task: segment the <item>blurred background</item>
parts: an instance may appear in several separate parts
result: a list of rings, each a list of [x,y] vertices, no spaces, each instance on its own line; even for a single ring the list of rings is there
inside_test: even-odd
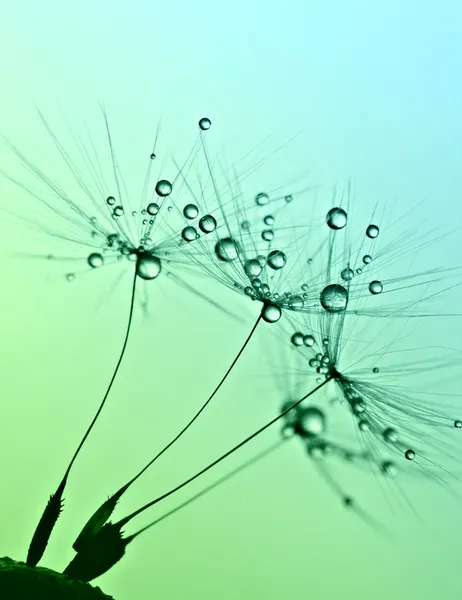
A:
[[[74,6],[48,1],[5,2],[0,25],[0,131],[65,190],[76,187],[39,119],[34,103],[45,113],[65,147],[88,129],[108,161],[99,102],[106,107],[126,184],[137,194],[158,124],[161,120],[161,154],[184,158],[197,138],[197,119],[206,115],[213,121],[208,137],[220,158],[232,164],[259,165],[245,183],[245,194],[292,187],[295,180],[319,187],[327,204],[335,187],[354,181],[356,210],[367,223],[377,203],[390,210],[390,223],[412,209],[409,226],[422,221],[451,234],[422,257],[422,268],[460,263],[461,133],[462,9],[457,1],[391,1],[379,8],[366,1],[190,3],[100,2],[83,0]],[[383,535],[347,509],[318,476],[301,447],[294,442],[150,530],[130,545],[124,560],[95,583],[118,600],[162,598],[276,599],[302,595],[325,599],[458,598],[461,550],[460,487],[451,475],[452,495],[437,480],[402,479],[405,502],[370,474],[340,464],[343,487],[390,532]],[[132,279],[127,266],[87,272],[84,252],[34,231],[30,224],[44,209],[1,177],[0,205],[21,218],[2,213],[0,229],[2,259],[0,470],[0,554],[24,560],[34,527],[104,391],[123,342]],[[61,571],[72,557],[71,543],[91,511],[148,460],[194,412],[227,368],[250,329],[164,278],[149,283],[148,316],[137,306],[129,347],[108,406],[72,474],[66,493],[65,508],[42,563]],[[272,373],[278,355],[267,358],[265,331],[259,331],[224,389],[195,428],[128,493],[117,513],[118,518],[178,483],[273,416],[284,399]],[[440,318],[428,323],[437,346],[457,346],[462,327],[458,319]],[[252,322],[257,317],[257,306],[212,283],[205,291]],[[1,168],[20,181],[32,180],[5,145],[1,146]],[[274,430],[231,459],[220,475],[278,438]],[[189,496],[186,491],[138,519],[131,532]],[[296,210],[308,219],[316,195],[303,196]],[[447,304],[447,312],[458,312],[460,295],[455,289]],[[36,257],[50,253],[67,258],[53,263]],[[457,392],[458,371],[451,372],[455,378],[444,392]],[[195,485],[191,493],[215,478],[213,472]],[[71,284],[64,275],[71,271],[79,274]]]

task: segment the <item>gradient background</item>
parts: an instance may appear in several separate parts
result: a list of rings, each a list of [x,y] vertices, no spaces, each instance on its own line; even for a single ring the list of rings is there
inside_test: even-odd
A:
[[[136,179],[138,156],[144,157],[160,115],[169,149],[182,156],[194,139],[190,126],[206,113],[213,120],[213,135],[237,158],[271,134],[273,146],[300,135],[251,179],[256,189],[275,186],[306,170],[318,184],[330,186],[354,177],[358,196],[366,206],[392,199],[403,212],[426,196],[423,218],[451,230],[460,226],[462,136],[461,114],[462,10],[458,2],[387,2],[385,6],[368,2],[232,2],[159,3],[82,1],[72,6],[51,0],[40,2],[4,3],[0,25],[0,130],[49,171],[55,166],[49,143],[34,111],[34,101],[53,119],[60,106],[72,123],[100,124],[97,101],[106,104],[129,178]],[[373,477],[350,475],[362,504],[392,529],[391,539],[381,536],[345,510],[316,475],[300,449],[289,447],[165,522],[132,544],[122,562],[96,583],[118,600],[162,598],[276,599],[292,597],[419,600],[460,598],[461,523],[459,502],[433,483],[406,482],[415,516],[378,489]],[[48,240],[29,236],[28,229],[2,221],[1,367],[2,409],[0,422],[2,490],[0,497],[0,554],[23,559],[35,524],[107,382],[123,336],[130,283],[127,274],[115,290],[113,272],[78,278],[71,288],[62,275],[68,268],[11,256],[11,252],[24,249],[46,252]],[[223,372],[247,331],[163,280],[152,292],[148,321],[137,313],[129,349],[109,407],[74,471],[66,493],[66,507],[43,563],[61,570],[72,556],[70,544],[91,507],[108,495],[174,433]],[[266,379],[262,389],[261,340],[258,336],[221,397],[195,429],[127,497],[119,516],[172,485],[273,415],[280,398]],[[33,210],[1,180],[1,205],[33,219]],[[461,325],[442,318],[434,329],[457,341]],[[455,236],[438,249],[440,261],[461,251]],[[2,148],[2,166],[19,169]],[[275,431],[250,449],[247,455],[275,438]],[[252,310],[235,298],[235,307]],[[229,464],[238,465],[245,452]]]

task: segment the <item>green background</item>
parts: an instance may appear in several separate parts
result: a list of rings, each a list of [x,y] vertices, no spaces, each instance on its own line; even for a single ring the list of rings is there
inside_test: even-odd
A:
[[[3,3],[0,27],[0,130],[54,178],[72,185],[38,119],[33,102],[62,127],[61,111],[80,134],[84,123],[102,139],[97,101],[106,105],[127,179],[138,185],[155,129],[162,116],[163,148],[182,158],[194,142],[198,117],[209,115],[215,147],[235,160],[263,141],[254,160],[283,145],[245,184],[251,194],[305,176],[328,191],[353,177],[359,204],[369,216],[377,202],[390,202],[397,217],[427,197],[418,218],[447,230],[458,229],[461,216],[461,145],[460,82],[462,47],[462,10],[457,2],[300,2],[168,3],[83,1],[72,6],[48,0],[44,2]],[[96,582],[117,600],[161,598],[277,599],[286,597],[448,599],[460,598],[461,504],[436,482],[408,479],[401,484],[409,505],[393,489],[380,487],[374,477],[344,467],[338,471],[367,510],[390,528],[391,536],[381,535],[343,509],[339,500],[319,478],[301,449],[294,443],[134,541],[122,562]],[[85,253],[34,232],[21,219],[33,220],[40,209],[2,179],[0,189],[2,205],[20,216],[19,220],[2,217],[1,371],[0,466],[0,554],[22,559],[37,519],[104,390],[123,339],[131,276],[115,267],[84,275]],[[163,278],[149,284],[149,318],[137,309],[129,350],[108,407],[73,472],[66,494],[66,507],[42,564],[60,570],[73,555],[70,545],[90,510],[123,482],[178,430],[222,374],[249,330]],[[175,484],[272,416],[281,400],[262,351],[265,336],[260,332],[223,392],[194,430],[126,496],[119,517]],[[429,261],[454,264],[461,259],[457,233],[429,252]],[[443,345],[457,345],[461,324],[442,317],[431,327]],[[252,321],[258,308],[224,290],[210,287],[211,292]],[[26,176],[5,148],[1,151],[2,168],[22,179]],[[276,438],[274,431],[228,463],[233,466]],[[16,253],[20,251],[68,256],[70,260],[55,264]],[[65,272],[83,271],[71,285],[64,279]],[[139,518],[138,527],[162,511]],[[459,304],[455,293],[450,308],[456,313]],[[61,139],[70,144],[69,133],[61,129]],[[458,393],[457,379],[450,390]]]

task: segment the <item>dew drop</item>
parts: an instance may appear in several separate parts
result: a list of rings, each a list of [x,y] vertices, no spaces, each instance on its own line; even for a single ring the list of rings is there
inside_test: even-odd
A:
[[[204,131],[209,129],[211,126],[211,121],[209,118],[205,117],[204,117],[199,120],[199,125],[200,129]]]
[[[150,155],[150,159],[153,160],[156,158],[156,154],[155,153],[151,153]]]
[[[268,215],[264,217],[264,221],[265,225],[270,226],[272,226],[274,223],[274,218],[272,215]]]
[[[148,203],[147,210],[146,208],[148,214],[154,216],[155,214],[156,216],[160,209],[160,208],[158,204],[156,203],[150,203],[149,205]]]
[[[284,267],[286,263],[286,255],[281,251],[275,250],[270,252],[268,256],[267,263],[269,267],[275,270],[278,270]]]
[[[271,241],[273,239],[274,235],[274,233],[272,229],[265,229],[267,230],[263,230],[261,235],[263,240],[267,241]]]
[[[258,206],[262,206],[266,205],[269,201],[269,197],[267,193],[261,192],[255,196],[255,201]]]
[[[109,206],[113,206],[114,205],[116,201],[114,197],[112,196],[108,196],[106,200],[106,202]]]
[[[269,303],[265,304],[262,310],[262,316],[263,320],[269,323],[273,323],[278,321],[282,315],[282,311],[279,306],[274,304]]]
[[[341,278],[345,281],[350,281],[354,276],[354,271],[350,268],[346,268],[341,271]]]
[[[372,260],[372,257],[369,255],[367,254],[363,256],[363,260],[362,258],[364,264],[370,264]]]
[[[103,265],[104,261],[103,257],[101,254],[97,253],[91,253],[88,257],[87,261],[90,267],[95,268],[101,267]]]
[[[367,227],[366,231],[366,235],[370,238],[375,238],[378,236],[379,232],[379,227],[373,224],[371,224]]]
[[[299,332],[295,332],[291,337],[291,343],[295,346],[301,346],[303,343],[303,334]]]
[[[377,280],[371,281],[368,287],[371,294],[375,295],[381,293],[383,290],[383,286],[381,282]]]
[[[182,234],[182,237],[185,241],[190,242],[196,239],[197,237],[197,232],[195,228],[191,226],[186,226],[182,231],[181,236]]]
[[[289,298],[288,305],[289,309],[292,310],[297,311],[302,309],[304,305],[304,301],[302,297],[300,296],[292,296]]]
[[[199,221],[199,228],[205,233],[209,233],[215,230],[217,223],[216,219],[212,216],[212,215],[208,214],[202,217]]]
[[[394,477],[398,474],[398,470],[395,464],[391,461],[385,461],[380,465],[380,469],[383,474],[389,477]]]
[[[249,230],[250,226],[250,222],[247,220],[245,220],[241,222],[241,229],[246,231]]]
[[[215,246],[215,252],[217,256],[221,261],[228,262],[234,261],[238,257],[240,250],[238,243],[230,237],[220,239]]]
[[[336,207],[329,210],[326,217],[326,221],[328,226],[332,229],[337,230],[341,229],[346,226],[347,220],[347,213],[341,208]]]
[[[151,280],[156,278],[160,274],[161,270],[161,262],[159,258],[153,255],[149,252],[143,251],[138,256],[136,268],[136,272],[139,277],[146,280]]]
[[[405,453],[405,458],[408,460],[413,460],[415,457],[415,451],[411,449],[407,449]]]
[[[303,342],[305,346],[310,347],[314,345],[315,341],[314,337],[312,335],[308,334],[303,337]]]
[[[398,440],[398,436],[396,431],[392,428],[386,428],[383,432],[383,437],[385,441],[392,443],[396,443]]]
[[[462,428],[462,421],[460,420],[455,420],[454,423],[454,427],[457,428]]]
[[[259,276],[262,270],[262,267],[260,263],[257,259],[249,259],[245,262],[244,267],[244,269],[249,278],[253,279]]]
[[[70,282],[74,281],[75,279],[75,274],[73,273],[67,273],[66,276],[66,280]]]
[[[293,196],[289,194],[290,195],[286,195],[284,198],[287,203],[291,202],[293,200]]]
[[[348,291],[342,286],[337,284],[333,284],[325,287],[321,293],[320,298],[321,305],[327,312],[334,313],[343,312],[346,308],[348,301]]]
[[[375,367],[372,369],[373,373],[379,373],[379,368],[377,367]]]
[[[187,204],[183,209],[183,214],[185,218],[190,219],[194,219],[197,217],[199,210],[198,212],[198,207],[194,204]]]
[[[318,435],[322,433],[325,429],[325,416],[323,412],[317,408],[312,406],[302,408],[299,410],[299,422],[304,432],[313,435]]]
[[[122,206],[118,205],[119,206],[115,206],[112,213],[114,217],[119,217],[123,215],[124,214],[124,210]]]
[[[163,197],[165,197],[171,194],[172,190],[172,184],[167,180],[159,180],[156,185],[155,190],[158,196]]]

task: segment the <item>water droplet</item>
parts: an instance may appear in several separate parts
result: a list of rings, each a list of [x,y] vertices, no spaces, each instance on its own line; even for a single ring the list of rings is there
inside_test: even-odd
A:
[[[234,260],[238,257],[240,250],[239,245],[236,241],[229,237],[223,238],[218,241],[215,246],[215,253],[219,259],[225,262],[230,262]]]
[[[304,305],[304,301],[302,297],[300,296],[291,296],[288,301],[288,305],[289,309],[296,311],[300,310],[302,309]]]
[[[460,420],[455,420],[454,423],[454,427],[457,428],[462,428],[462,421]]]
[[[379,368],[377,367],[375,367],[372,369],[373,373],[379,373]]]
[[[241,222],[241,229],[244,230],[249,230],[250,226],[250,222],[247,220]]]
[[[293,196],[289,194],[290,195],[286,195],[285,198],[284,198],[287,203],[291,202],[293,200]]]
[[[196,239],[197,237],[197,232],[195,228],[191,226],[186,226],[182,231],[181,236],[182,234],[182,237],[185,241],[190,242]]]
[[[172,184],[167,180],[159,180],[156,185],[155,190],[158,196],[163,197],[165,197],[171,194],[172,190]]]
[[[66,276],[66,280],[70,282],[74,281],[75,279],[75,274],[73,273],[67,273]]]
[[[157,213],[159,212],[160,208],[160,206],[156,203],[150,203],[149,205],[148,203],[147,210],[146,208],[148,214],[153,216],[158,214]]]
[[[107,239],[107,245],[110,247],[114,246],[117,241],[119,236],[118,235],[117,233],[111,233],[113,234],[109,234],[106,239]]]
[[[208,214],[202,217],[199,221],[199,228],[205,233],[209,233],[215,230],[217,223],[216,219],[212,216],[212,215]]]
[[[268,266],[275,270],[278,270],[284,267],[286,263],[286,255],[281,251],[275,250],[270,252],[268,256],[267,262]]]
[[[156,278],[160,274],[161,270],[161,262],[159,258],[155,256],[148,252],[143,251],[139,254],[136,267],[136,271],[137,275],[143,279],[147,280],[151,280]]]
[[[345,311],[348,301],[348,291],[342,286],[337,284],[333,284],[325,287],[321,293],[320,298],[321,305],[327,312],[334,313]]]
[[[114,213],[112,213],[114,217],[119,217],[123,215],[124,214],[124,210],[122,206],[118,205],[119,206],[114,207],[113,212]]]
[[[106,202],[109,206],[113,206],[114,205],[116,201],[114,197],[112,196],[108,196],[106,200]]]
[[[265,229],[267,230],[263,230],[261,235],[263,240],[267,241],[271,241],[273,239],[274,235],[274,234],[273,230],[269,229]]]
[[[155,153],[151,153],[150,155],[150,159],[153,160],[156,158],[156,154]]]
[[[322,433],[325,429],[325,416],[323,412],[317,408],[313,406],[301,408],[299,412],[299,422],[304,432],[308,434],[314,435],[318,435]]]
[[[379,232],[379,227],[375,225],[371,224],[367,227],[366,231],[366,235],[370,238],[375,238],[378,236]]]
[[[272,226],[274,223],[274,218],[272,215],[268,215],[264,217],[264,221],[265,225],[270,226]]]
[[[383,286],[381,282],[376,280],[373,281],[369,283],[369,290],[371,294],[375,295],[381,293],[383,290]]]
[[[367,254],[363,256],[363,260],[362,258],[364,264],[368,264],[372,261],[372,257],[369,255]]]
[[[392,428],[386,428],[383,432],[383,437],[385,441],[392,443],[396,443],[398,440],[398,436],[396,431]]]
[[[303,343],[303,334],[299,332],[295,332],[291,337],[291,343],[296,346],[301,346]]]
[[[265,304],[262,310],[262,316],[263,320],[269,323],[273,323],[278,321],[283,313],[281,309],[278,305],[267,303],[269,304]]]
[[[360,420],[358,423],[358,427],[360,431],[365,432],[365,431],[369,431],[370,427],[368,422],[364,420]]]
[[[326,217],[326,221],[328,226],[332,229],[337,230],[341,229],[346,226],[347,220],[347,214],[342,208],[336,207],[329,210]]]
[[[250,259],[246,261],[244,265],[244,269],[249,278],[255,278],[259,276],[262,270],[262,267],[260,263],[257,259]]]
[[[357,268],[356,271],[356,272],[359,276],[362,272],[362,269],[361,268]]]
[[[101,267],[103,265],[104,261],[103,257],[101,254],[97,253],[91,253],[88,257],[87,261],[90,267],[95,268]]]
[[[346,268],[341,271],[341,278],[345,281],[350,281],[354,276],[354,271],[350,268]]]
[[[310,347],[314,345],[315,341],[314,337],[311,335],[305,335],[303,338],[303,342],[305,346]]]
[[[135,216],[137,215],[137,211],[135,210],[132,211],[132,216],[136,217]]]
[[[199,120],[199,125],[200,129],[204,131],[209,129],[211,125],[211,120],[208,118],[204,117]]]
[[[415,457],[415,451],[411,449],[407,449],[405,453],[405,458],[408,460],[413,460]]]
[[[262,206],[267,204],[269,202],[269,198],[268,194],[262,192],[258,194],[257,194],[255,198],[255,201],[258,206]]]
[[[381,471],[384,475],[391,477],[395,477],[398,473],[398,470],[395,464],[391,461],[383,461],[380,467]]]
[[[198,207],[194,204],[187,204],[183,209],[183,215],[188,219],[193,219],[197,217],[198,213]]]
[[[363,413],[366,409],[366,405],[364,401],[360,398],[353,398],[350,402],[351,410],[352,408],[353,413],[358,415],[359,414]]]

